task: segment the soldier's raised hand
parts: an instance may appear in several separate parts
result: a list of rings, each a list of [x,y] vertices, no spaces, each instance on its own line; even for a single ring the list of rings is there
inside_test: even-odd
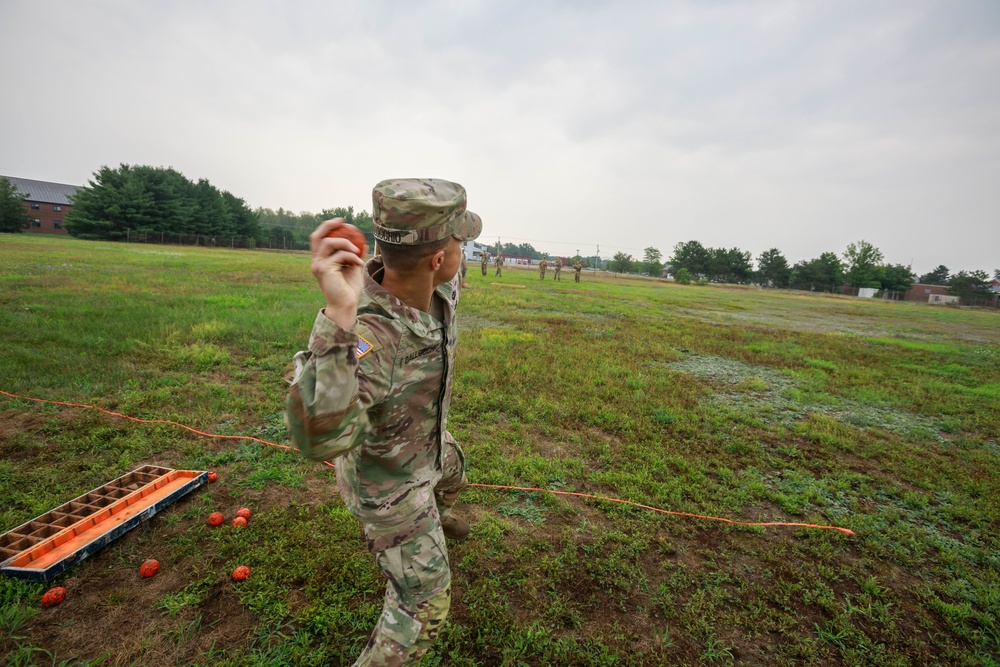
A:
[[[324,313],[328,318],[343,328],[348,329],[353,328],[356,322],[357,310],[363,285],[363,275],[364,261],[359,255],[361,249],[347,239],[338,237],[330,238],[329,234],[338,228],[347,224],[342,218],[335,218],[321,223],[310,236],[310,247],[312,255],[311,270],[323,293],[327,304]]]

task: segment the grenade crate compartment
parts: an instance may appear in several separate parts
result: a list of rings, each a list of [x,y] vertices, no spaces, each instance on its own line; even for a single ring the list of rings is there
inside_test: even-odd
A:
[[[95,489],[17,527],[0,536],[0,573],[32,581],[48,581],[179,499],[207,482],[207,471],[176,470],[155,466],[144,466]]]

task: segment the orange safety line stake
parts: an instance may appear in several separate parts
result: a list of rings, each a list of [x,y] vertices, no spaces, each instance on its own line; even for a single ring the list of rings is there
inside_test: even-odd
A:
[[[667,510],[622,499],[582,493],[527,487],[469,483],[470,487],[536,492],[593,499],[629,505],[668,515],[716,521],[735,525],[769,527],[795,527],[838,531],[852,536],[856,534],[847,528],[817,524],[782,522],[747,522],[711,516]],[[14,398],[36,402],[91,409],[116,417],[141,423],[160,423],[176,426],[201,436],[225,439],[248,440],[287,450],[292,447],[249,436],[226,435],[207,433],[173,421],[153,419],[149,420],[134,417],[100,408],[96,406],[27,397],[0,390],[0,394]],[[325,465],[331,468],[335,468],[334,464],[324,460]]]

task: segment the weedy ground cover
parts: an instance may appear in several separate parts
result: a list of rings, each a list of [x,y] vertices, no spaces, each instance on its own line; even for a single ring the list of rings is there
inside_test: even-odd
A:
[[[1000,654],[1000,313],[732,287],[700,287],[585,273],[582,283],[539,281],[536,273],[509,268],[504,278],[482,277],[473,268],[460,310],[461,333],[451,427],[467,454],[470,481],[613,496],[666,509],[745,520],[835,524],[855,531],[855,538],[829,531],[749,528],[660,515],[620,504],[540,493],[469,489],[461,507],[475,526],[470,540],[450,546],[455,585],[451,621],[425,665],[920,664],[996,665]],[[220,471],[221,479],[77,566],[59,580],[71,593],[59,608],[40,609],[41,586],[0,578],[0,652],[9,664],[298,665],[349,664],[366,640],[382,605],[382,583],[328,470],[264,445],[199,438],[170,426],[133,424],[90,411],[2,398],[0,402],[0,531],[16,525],[143,463]],[[0,235],[0,389],[29,396],[92,404],[140,417],[176,420],[202,430],[287,442],[281,417],[291,354],[303,347],[320,301],[304,255],[143,246]],[[242,531],[207,526],[208,513],[254,507],[252,524]],[[154,579],[141,580],[137,565],[153,556],[164,566]],[[235,586],[227,575],[238,563],[252,566],[252,578]]]

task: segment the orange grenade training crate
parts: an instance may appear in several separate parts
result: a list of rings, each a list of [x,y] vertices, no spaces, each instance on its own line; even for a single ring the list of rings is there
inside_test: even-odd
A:
[[[9,531],[0,536],[0,573],[31,581],[46,582],[58,575],[189,493],[207,483],[209,475],[204,471],[175,470],[156,466],[144,466],[126,474]]]

